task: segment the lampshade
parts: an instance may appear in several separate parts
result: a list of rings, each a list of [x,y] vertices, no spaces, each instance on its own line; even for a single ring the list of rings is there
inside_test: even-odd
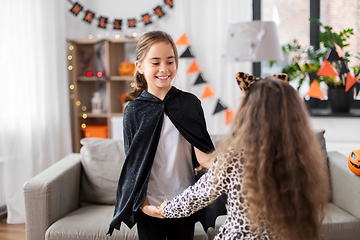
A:
[[[257,20],[259,21],[233,23],[229,25],[226,48],[225,49],[225,57],[229,62],[240,61],[250,61],[254,62],[269,61],[281,61],[283,57],[277,31],[275,22],[263,21]]]

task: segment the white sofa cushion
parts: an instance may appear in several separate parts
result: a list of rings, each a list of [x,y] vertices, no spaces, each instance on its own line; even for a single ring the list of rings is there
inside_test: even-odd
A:
[[[123,140],[118,140],[98,138],[84,138],[79,142],[83,145],[80,151],[81,155],[81,160],[83,168],[83,172],[81,178],[81,184],[80,201],[83,203],[111,204],[115,204],[116,198],[116,193],[119,176],[125,159]]]

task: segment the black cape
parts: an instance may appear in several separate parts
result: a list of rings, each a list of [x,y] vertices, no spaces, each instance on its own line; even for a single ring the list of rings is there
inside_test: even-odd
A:
[[[122,221],[131,229],[136,222],[136,211],[140,208],[146,197],[148,181],[150,176],[152,166],[159,140],[163,121],[164,113],[166,113],[170,120],[186,140],[193,146],[206,153],[210,153],[214,150],[214,146],[208,133],[206,128],[206,124],[200,100],[194,95],[172,87],[162,101],[145,90],[138,98],[130,102],[125,109],[123,122],[124,126],[124,143],[126,158],[119,178],[114,215],[110,225],[108,234],[111,235],[114,229],[119,230]],[[210,206],[209,211],[200,213],[199,218],[205,229],[215,224],[216,217],[221,214],[226,214],[226,210],[224,206],[224,200],[222,200],[219,207]],[[199,166],[193,151],[193,161],[194,167]]]

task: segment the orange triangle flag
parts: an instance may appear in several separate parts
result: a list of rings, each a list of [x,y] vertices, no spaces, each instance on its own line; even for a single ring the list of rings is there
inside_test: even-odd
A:
[[[187,37],[186,33],[184,33],[178,40],[175,44],[178,45],[183,45],[190,46],[190,44]]]
[[[330,63],[325,59],[324,60],[324,61],[322,65],[318,71],[316,73],[317,76],[326,76],[333,77],[338,76],[338,74]]]
[[[321,99],[325,99],[324,95],[321,90],[318,82],[316,81],[318,80],[313,80],[312,84],[311,82],[310,88],[306,95],[307,95],[311,97]]]
[[[228,109],[224,110],[226,111],[226,118],[225,125],[229,125],[231,123],[233,116],[233,111]]]
[[[340,47],[341,46],[338,46],[335,42],[334,45],[336,49],[337,53],[340,58],[344,56],[345,55]]]
[[[346,87],[345,92],[346,92],[356,83],[358,79],[353,76],[352,75],[349,71],[347,74],[346,85]]]
[[[201,98],[202,99],[214,96],[215,94],[213,90],[212,89],[209,84],[206,84],[206,87]]]
[[[201,72],[199,67],[195,59],[194,59],[187,72],[188,73],[197,73]]]

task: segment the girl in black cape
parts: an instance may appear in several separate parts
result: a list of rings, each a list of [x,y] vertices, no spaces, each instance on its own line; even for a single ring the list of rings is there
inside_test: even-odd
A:
[[[158,207],[166,198],[171,199],[195,182],[195,173],[194,169],[207,160],[208,155],[215,149],[207,131],[206,124],[200,100],[194,95],[180,90],[171,85],[178,69],[178,55],[176,46],[170,35],[161,31],[150,31],[141,36],[136,48],[136,81],[136,85],[130,95],[135,99],[126,106],[124,113],[124,142],[126,157],[118,184],[114,216],[110,224],[109,234],[111,235],[114,229],[119,230],[122,221],[131,229],[136,222],[140,240],[149,239],[160,240],[193,239],[195,221],[200,220],[205,229],[214,225],[216,217],[220,214],[227,214],[223,204],[219,203],[209,209],[185,218],[175,219],[164,219]]]

